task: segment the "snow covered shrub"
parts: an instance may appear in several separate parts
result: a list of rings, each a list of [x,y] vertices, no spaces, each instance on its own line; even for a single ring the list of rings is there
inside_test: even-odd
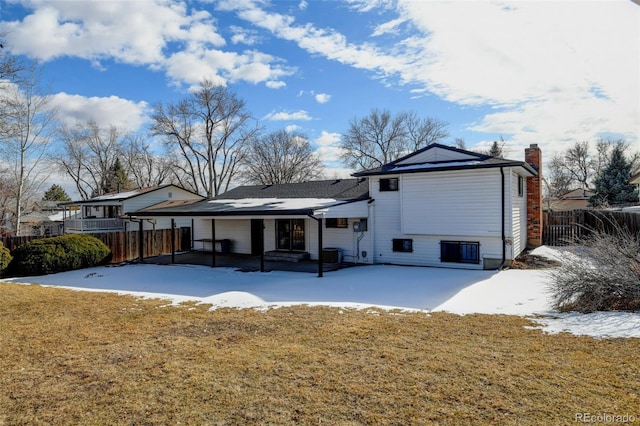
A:
[[[9,268],[12,275],[40,275],[90,267],[108,262],[111,254],[110,249],[100,240],[90,235],[74,234],[36,240],[22,245],[15,249],[13,253],[14,257]]]
[[[0,242],[0,274],[2,274],[9,264],[12,258],[12,257],[9,250],[5,247],[1,241]]]
[[[601,230],[593,230],[589,236],[582,240],[583,247],[579,252],[563,256],[561,267],[550,270],[552,296],[556,308],[562,311],[588,312],[613,310],[640,311],[640,234],[631,232],[625,227],[609,220],[607,224],[608,232]]]

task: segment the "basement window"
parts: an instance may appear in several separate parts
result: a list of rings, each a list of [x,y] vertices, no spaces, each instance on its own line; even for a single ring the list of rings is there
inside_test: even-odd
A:
[[[379,180],[379,191],[384,192],[394,191],[398,191],[399,187],[398,178],[384,178]]]
[[[445,241],[440,241],[441,253],[441,262],[476,264],[480,264],[479,249],[480,242]]]
[[[325,221],[325,227],[328,228],[348,228],[348,219],[346,218],[327,218]]]
[[[393,239],[392,242],[392,247],[394,252],[413,252],[413,240],[411,239]]]

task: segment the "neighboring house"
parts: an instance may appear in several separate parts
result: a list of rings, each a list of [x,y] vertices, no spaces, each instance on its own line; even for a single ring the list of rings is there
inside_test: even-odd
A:
[[[538,172],[541,162],[541,152],[535,143],[525,150],[525,162],[501,159],[438,144],[434,144],[381,167],[353,174],[357,179],[334,180],[278,185],[241,186],[214,198],[187,205],[157,205],[130,214],[143,218],[193,218],[194,244],[210,251],[212,242],[230,240],[232,253],[277,256],[281,254],[297,254],[315,259],[339,249],[345,261],[357,263],[384,263],[481,269],[496,268],[509,263],[529,245],[541,245],[542,213],[541,182]]]
[[[64,213],[63,208],[58,206],[58,202],[52,201],[42,201],[35,203],[33,211],[22,215],[20,220],[21,226],[21,236],[56,236],[63,234],[63,221]]]
[[[631,177],[629,181],[630,184],[636,185],[640,190],[640,173],[637,173]]]
[[[168,201],[190,202],[201,201],[203,197],[172,184],[166,185],[140,188],[122,192],[102,195],[87,200],[73,201],[59,204],[65,208],[64,221],[64,233],[85,233],[112,232],[139,229],[140,220],[127,214],[144,208],[153,205]],[[165,229],[170,228],[170,220],[154,220],[146,219],[142,221],[144,229]],[[191,226],[191,221],[184,219],[175,226]]]
[[[557,198],[551,199],[546,203],[548,210],[555,211],[562,211],[581,210],[586,209],[589,205],[589,200],[596,193],[587,189],[574,189],[563,194]]]

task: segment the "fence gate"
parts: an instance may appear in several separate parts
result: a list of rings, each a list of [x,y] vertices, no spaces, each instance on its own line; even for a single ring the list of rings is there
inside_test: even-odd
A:
[[[573,210],[569,211],[550,211],[544,212],[543,223],[543,244],[551,246],[559,246],[572,244],[583,235],[585,220],[585,212],[582,210]]]

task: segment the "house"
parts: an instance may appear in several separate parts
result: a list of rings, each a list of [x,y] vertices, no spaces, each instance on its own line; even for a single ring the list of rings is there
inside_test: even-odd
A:
[[[134,213],[137,217],[158,218],[176,217],[193,219],[194,248],[212,251],[212,245],[227,240],[231,242],[231,252],[256,255],[265,254],[268,259],[287,258],[293,260],[310,258],[317,259],[321,249],[318,243],[321,233],[325,241],[340,249],[344,258],[354,262],[364,261],[355,249],[360,243],[367,244],[369,238],[363,242],[365,231],[354,233],[353,226],[359,227],[361,221],[368,217],[369,201],[367,179],[338,179],[291,184],[240,186],[210,200],[179,206],[164,203]]]
[[[502,159],[437,144],[433,144],[379,168],[356,173],[355,177],[369,177],[370,195],[375,201],[374,215],[371,219],[375,241],[374,252],[375,262],[413,265],[492,269],[508,264],[530,244],[541,245],[541,189],[538,171],[541,164],[541,152],[536,143],[525,151],[525,162]]]
[[[90,233],[122,231],[132,229],[139,229],[140,224],[146,229],[165,229],[170,228],[170,220],[160,220],[146,219],[142,221],[127,214],[152,205],[168,201],[177,201],[183,203],[201,201],[204,197],[169,183],[168,185],[156,186],[135,189],[127,191],[102,195],[86,200],[59,203],[65,210],[63,219],[64,233]],[[191,226],[191,222],[184,218],[177,226]]]
[[[589,200],[596,193],[587,189],[578,188],[567,192],[559,196],[559,197],[548,200],[548,210],[555,211],[564,211],[581,210],[586,209],[589,205]]]
[[[58,202],[52,201],[40,201],[35,203],[32,211],[21,216],[20,220],[21,226],[21,236],[56,236],[63,234],[63,219],[64,213],[63,208],[58,206]]]
[[[434,144],[378,168],[355,173],[354,179],[330,180],[280,185],[241,186],[214,198],[185,205],[156,205],[130,214],[143,218],[188,218],[193,220],[194,245],[201,243],[203,249],[211,251],[216,242],[230,241],[229,252],[287,258],[291,256],[322,260],[336,253],[346,262],[370,264],[379,263],[483,269],[497,268],[509,263],[529,245],[541,245],[542,203],[540,176],[541,152],[535,143],[525,150],[525,161],[506,160],[438,144]]]

